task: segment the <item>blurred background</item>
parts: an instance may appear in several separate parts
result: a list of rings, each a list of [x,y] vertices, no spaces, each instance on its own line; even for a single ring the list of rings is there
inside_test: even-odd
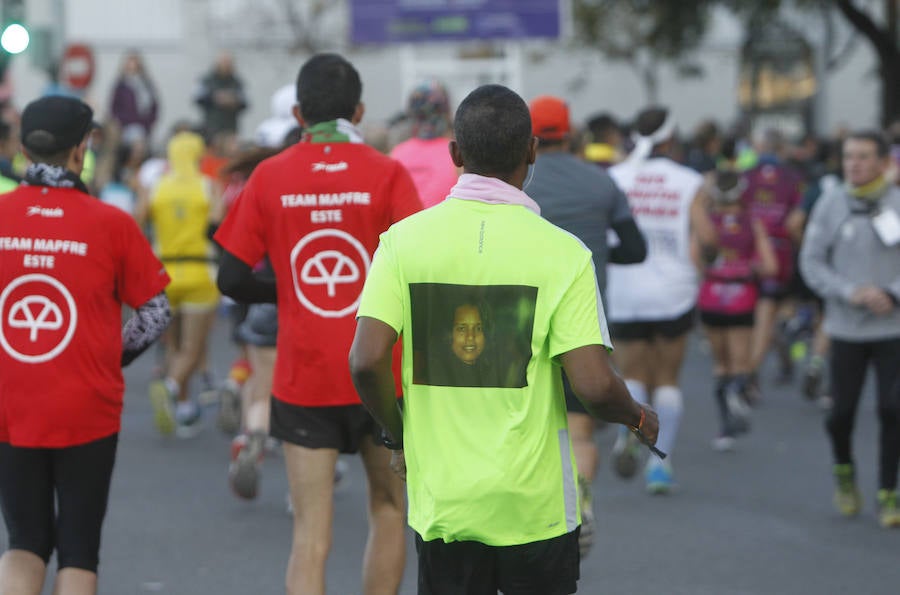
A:
[[[194,87],[224,49],[234,54],[236,72],[244,84],[248,107],[239,120],[239,132],[251,131],[270,115],[270,98],[276,89],[293,81],[301,63],[314,51],[336,51],[346,55],[362,73],[368,122],[387,122],[398,112],[410,90],[425,77],[439,77],[449,88],[453,107],[473,86],[487,81],[504,82],[528,99],[541,93],[567,97],[575,122],[601,109],[623,119],[632,117],[639,106],[660,101],[670,107],[686,130],[709,118],[729,126],[778,127],[791,136],[838,134],[839,129],[888,124],[898,116],[900,69],[898,42],[898,3],[894,0],[681,0],[677,2],[597,0],[160,0],[4,0],[0,2],[4,31],[0,101],[17,108],[47,91],[75,93],[93,105],[101,121],[110,115],[111,95],[127,52],[137,51],[158,93],[159,113],[151,141],[161,141],[174,122],[199,116],[192,99]],[[23,31],[30,37],[27,47],[21,50]]]

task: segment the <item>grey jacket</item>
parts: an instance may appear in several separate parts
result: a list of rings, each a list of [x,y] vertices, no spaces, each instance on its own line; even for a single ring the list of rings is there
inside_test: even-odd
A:
[[[892,187],[880,201],[876,209],[867,209],[867,203],[851,197],[842,186],[832,189],[820,198],[812,210],[800,253],[800,269],[808,285],[825,300],[824,330],[834,338],[849,341],[870,341],[900,337],[900,307],[896,307],[886,316],[877,316],[864,307],[852,305],[848,301],[857,288],[867,285],[880,287],[896,298],[900,298],[900,245],[886,247],[876,233],[871,218],[881,210],[891,208],[900,216],[900,188]]]

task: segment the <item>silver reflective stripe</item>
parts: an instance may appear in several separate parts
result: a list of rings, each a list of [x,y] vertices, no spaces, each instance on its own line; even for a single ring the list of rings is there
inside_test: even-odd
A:
[[[578,527],[577,504],[577,484],[574,469],[572,463],[571,452],[568,429],[561,429],[558,434],[562,466],[564,498],[566,515],[566,522],[567,532],[572,532]]]

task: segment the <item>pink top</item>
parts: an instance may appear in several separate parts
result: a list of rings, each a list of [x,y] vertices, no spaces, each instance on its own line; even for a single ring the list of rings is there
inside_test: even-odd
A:
[[[433,139],[412,138],[396,146],[391,153],[391,157],[403,164],[410,174],[424,207],[428,208],[442,201],[457,181],[457,171],[451,159],[448,148],[449,138],[440,137]]]

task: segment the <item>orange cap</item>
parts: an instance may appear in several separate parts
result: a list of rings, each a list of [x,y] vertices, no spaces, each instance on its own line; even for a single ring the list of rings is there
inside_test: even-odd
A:
[[[566,102],[557,97],[545,95],[534,98],[529,105],[533,134],[540,138],[548,140],[562,140],[570,130],[569,110]]]

